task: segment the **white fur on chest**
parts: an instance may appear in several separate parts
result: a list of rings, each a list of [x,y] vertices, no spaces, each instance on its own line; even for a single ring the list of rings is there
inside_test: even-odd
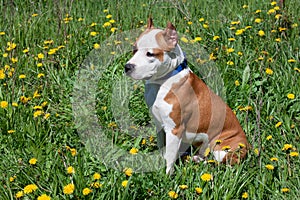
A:
[[[176,125],[172,118],[170,116],[171,111],[172,113],[173,106],[164,100],[167,95],[170,91],[172,87],[172,85],[178,83],[183,77],[188,75],[190,73],[190,69],[186,68],[179,73],[172,77],[166,80],[162,83],[162,81],[160,81],[156,84],[161,84],[160,88],[157,95],[156,99],[151,109],[151,111],[157,122],[161,124],[162,128],[164,128],[166,132],[172,132]],[[153,83],[157,83],[155,82],[150,82]]]

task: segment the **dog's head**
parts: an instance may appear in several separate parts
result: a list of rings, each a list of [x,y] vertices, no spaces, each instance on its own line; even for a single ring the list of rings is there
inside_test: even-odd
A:
[[[177,44],[178,40],[178,36],[175,27],[169,22],[164,30],[154,28],[152,19],[149,17],[147,28],[139,37],[134,45],[133,53],[133,57],[126,63],[125,68],[125,73],[134,79],[141,80],[155,80],[161,78],[172,70],[183,61],[184,57],[182,52],[180,48]]]

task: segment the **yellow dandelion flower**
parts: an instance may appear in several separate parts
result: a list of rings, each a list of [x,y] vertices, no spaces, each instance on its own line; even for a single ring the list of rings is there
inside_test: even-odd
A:
[[[272,14],[276,12],[276,10],[275,9],[271,9],[266,13],[268,14]]]
[[[1,80],[5,79],[6,75],[4,69],[0,69],[0,79],[3,79]]]
[[[249,195],[247,194],[249,193],[245,192],[242,194],[242,198],[245,199],[247,199]]]
[[[111,25],[111,23],[109,22],[105,22],[103,25],[104,29],[106,27],[110,27]]]
[[[227,64],[228,65],[232,66],[233,64],[234,66],[234,62],[232,61],[228,61]]]
[[[207,182],[212,180],[212,175],[208,173],[205,173],[202,175],[201,176],[200,178],[204,181],[208,181]]]
[[[37,200],[51,200],[51,197],[45,194],[40,195],[42,196],[38,196]]]
[[[73,193],[75,189],[75,185],[71,183],[63,187],[63,192],[64,194],[68,194],[69,195]]]
[[[263,11],[259,9],[254,12],[257,14],[262,12]]]
[[[31,165],[35,165],[37,163],[37,159],[35,158],[31,158],[29,161],[30,166]]]
[[[272,135],[268,135],[266,138],[267,141],[268,139],[268,141],[272,139]]]
[[[37,66],[38,67],[42,67],[43,65],[43,63],[37,63],[36,67]]]
[[[279,160],[277,159],[279,158],[273,157],[269,159],[274,162]]]
[[[3,53],[3,55],[1,55],[5,58],[8,57],[8,53]]]
[[[93,46],[94,49],[99,49],[100,47],[101,46],[97,43],[96,42]]]
[[[275,6],[274,9],[275,10],[277,11],[281,9],[280,8],[279,6]]]
[[[287,96],[287,98],[292,100],[295,99],[295,95],[291,93],[290,92]]]
[[[174,191],[169,191],[171,192],[168,192],[169,197],[173,199],[177,199],[178,198],[178,194]]]
[[[200,41],[202,41],[202,38],[200,37],[195,37],[194,40],[195,42]]]
[[[229,39],[227,40],[231,42],[237,40],[234,38],[227,38]]]
[[[24,196],[24,192],[22,191],[20,191],[16,193],[15,197],[18,199]]]
[[[276,38],[275,41],[277,42],[281,42],[281,38]]]
[[[220,36],[214,36],[213,39],[214,41],[220,39]]]
[[[202,22],[206,20],[203,18],[199,18],[199,22]]]
[[[262,21],[262,19],[258,18],[257,18],[253,21],[256,23],[261,23]]]
[[[273,74],[273,70],[269,68],[266,68],[265,72],[267,73],[265,74],[272,75]]]
[[[185,43],[188,43],[188,39],[185,37],[181,37],[181,41]]]
[[[44,77],[46,75],[42,73],[40,73],[36,76],[39,78]]]
[[[245,148],[247,146],[243,143],[240,143],[238,144],[239,148]]]
[[[20,76],[19,74],[19,79],[25,79],[26,77],[26,75],[25,74],[21,74]]]
[[[35,119],[36,117],[37,119],[37,117],[42,115],[44,112],[42,110],[39,110],[35,111],[33,115]]]
[[[90,36],[96,36],[97,34],[97,32],[93,31],[91,33],[90,31]]]
[[[263,30],[259,30],[258,35],[262,37],[265,36],[265,32]]]
[[[109,14],[105,17],[108,19],[112,18],[112,16],[113,15]]]
[[[201,194],[203,192],[202,188],[198,187],[196,187],[195,190],[197,194]]]
[[[92,27],[93,27],[97,25],[98,24],[94,22],[89,26]]]
[[[39,59],[43,59],[44,58],[44,54],[42,53],[40,53],[37,55]]]
[[[143,139],[141,142],[142,145],[146,145],[146,139]]]
[[[293,25],[292,23],[292,28],[295,28],[299,26],[297,25],[299,24],[295,23]]]
[[[99,180],[101,177],[102,176],[98,173],[94,173],[93,178],[95,180]]]
[[[205,23],[204,25],[203,23],[203,28],[208,29],[209,27],[209,25]]]
[[[278,3],[276,1],[272,1],[271,4],[273,6],[274,6]]]
[[[277,14],[276,13],[275,18],[278,19],[283,16],[281,14]]]
[[[43,116],[45,117],[43,118],[47,120],[50,116],[52,114],[48,113],[47,113]]]
[[[236,51],[232,48],[228,48],[226,51],[228,54],[233,52]]]
[[[281,191],[282,193],[286,193],[290,191],[288,188],[282,188]]]
[[[236,31],[235,34],[236,35],[240,35],[244,33],[245,31],[245,29],[240,29]]]
[[[22,51],[24,53],[28,53],[29,52],[29,48],[27,48]]]
[[[71,153],[72,156],[76,156],[77,152],[75,148],[72,148],[70,149]]]
[[[125,168],[124,171],[125,175],[128,176],[132,176],[133,172],[133,169],[131,168]]]
[[[15,130],[8,130],[7,133],[10,134],[15,133]]]
[[[295,63],[297,61],[294,59],[289,59],[288,62],[291,63]]]
[[[188,189],[188,186],[186,185],[179,185],[179,188],[183,190]]]
[[[95,182],[91,184],[91,187],[95,188],[99,188],[102,187],[102,184],[98,182]]]
[[[16,58],[12,57],[11,59],[12,63],[17,63],[18,62],[18,58]]]
[[[6,101],[1,101],[0,103],[0,107],[5,109],[6,108],[8,107],[8,102]]]
[[[222,140],[215,140],[215,144],[218,145],[222,143]]]
[[[134,155],[138,153],[138,149],[136,148],[132,148],[129,152],[130,154]]]
[[[297,152],[290,152],[290,156],[293,157],[298,157],[299,155],[299,153]]]
[[[300,69],[296,67],[295,66],[294,70],[300,73]]]
[[[113,33],[118,29],[114,27],[113,27],[109,30]]]
[[[9,180],[11,182],[13,182],[16,178],[16,176],[12,176],[14,177],[10,177]]]
[[[33,95],[33,98],[38,98],[42,96],[38,93],[38,90],[36,90]]]
[[[286,29],[288,28],[279,27],[279,30],[280,32],[288,30]]]
[[[284,144],[284,147],[281,149],[284,151],[291,150],[293,146],[290,144]]]
[[[270,164],[269,164],[265,166],[268,170],[274,170],[274,166]]]
[[[121,181],[123,182],[121,183],[123,187],[127,187],[128,183],[128,180],[123,180],[125,181]]]
[[[225,146],[224,147],[223,145],[222,150],[226,151],[230,150],[231,147],[228,145]]]
[[[89,194],[93,191],[92,190],[88,188],[84,188],[82,192],[84,196],[90,195]]]
[[[0,35],[5,35],[5,33],[6,32],[2,31],[1,30]]]
[[[71,166],[70,165],[67,169],[67,173],[70,174],[74,174],[75,173],[75,169]]]
[[[24,194],[28,194],[32,193],[38,189],[38,188],[35,184],[32,184],[25,186],[23,190],[24,192]]]
[[[282,122],[280,121],[277,123],[276,123],[275,127],[277,128],[281,126],[282,124]]]
[[[259,150],[260,149],[256,148],[255,147],[254,152],[256,155],[259,155]]]
[[[204,156],[207,157],[208,156],[210,152],[210,149],[211,148],[207,147],[204,153]]]
[[[237,80],[234,82],[235,86],[240,86],[240,82]]]

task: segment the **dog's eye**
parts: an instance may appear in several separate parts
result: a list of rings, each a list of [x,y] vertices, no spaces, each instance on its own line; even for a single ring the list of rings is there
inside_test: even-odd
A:
[[[132,50],[133,56],[137,51],[137,49],[133,49],[133,52]]]
[[[154,57],[155,55],[155,54],[148,52],[146,54],[147,57]]]

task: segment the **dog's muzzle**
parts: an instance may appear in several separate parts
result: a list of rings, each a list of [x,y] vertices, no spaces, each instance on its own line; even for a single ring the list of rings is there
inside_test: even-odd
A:
[[[125,65],[124,69],[126,74],[128,74],[132,72],[134,70],[135,66],[136,65],[128,63],[126,64]]]

